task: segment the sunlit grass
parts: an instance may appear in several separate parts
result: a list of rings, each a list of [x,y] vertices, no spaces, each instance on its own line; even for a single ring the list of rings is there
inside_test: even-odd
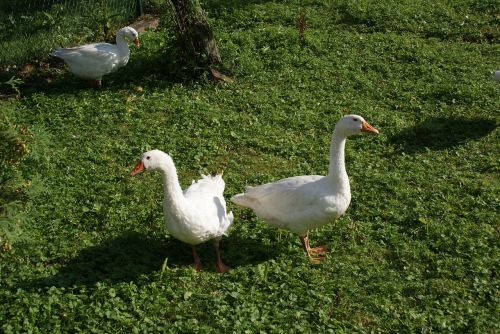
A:
[[[489,74],[498,67],[499,46],[481,38],[469,39],[495,20],[488,2],[436,2],[433,8],[409,2],[394,4],[346,1],[268,2],[211,0],[204,4],[215,28],[223,58],[235,79],[234,84],[215,84],[204,77],[194,82],[186,79],[168,50],[171,33],[161,31],[142,34],[142,49],[134,49],[128,66],[103,79],[103,91],[94,90],[68,74],[55,77],[51,83],[29,83],[21,99],[0,103],[4,114],[0,120],[12,146],[2,146],[0,177],[14,185],[0,199],[6,203],[19,203],[15,217],[7,217],[9,249],[0,250],[0,319],[3,332],[36,331],[133,332],[269,333],[414,332],[498,332],[498,203],[498,87]],[[381,131],[380,136],[359,136],[347,142],[346,156],[353,197],[347,214],[334,223],[311,233],[312,244],[327,244],[330,248],[327,260],[318,266],[309,264],[295,235],[269,227],[250,212],[229,204],[235,215],[234,228],[222,242],[222,257],[233,269],[227,276],[214,273],[210,244],[199,247],[205,271],[197,273],[190,268],[189,248],[169,236],[164,230],[160,176],[152,173],[131,179],[128,175],[142,152],[156,147],[172,154],[184,187],[201,173],[224,171],[227,199],[245,187],[294,175],[327,173],[328,147],[334,124],[345,113],[360,114]],[[295,21],[303,9],[306,14],[305,41],[300,43]],[[454,28],[458,18],[467,15],[476,19],[462,30]],[[426,27],[446,27],[438,37]],[[14,164],[5,157],[21,154]],[[27,151],[8,151],[15,144]],[[448,14],[440,17],[438,7]],[[399,24],[404,12],[407,20]]]

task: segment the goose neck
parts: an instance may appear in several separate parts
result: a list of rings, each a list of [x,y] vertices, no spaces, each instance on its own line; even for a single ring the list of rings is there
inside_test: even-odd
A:
[[[125,39],[125,36],[123,31],[119,31],[116,36],[116,44],[122,55],[128,55],[129,53],[129,48],[128,43]]]
[[[329,171],[328,175],[335,185],[336,184],[341,190],[350,191],[349,186],[349,182],[345,166],[345,150],[346,136],[342,134],[335,130],[332,135],[330,147],[330,158]]]
[[[183,202],[184,196],[178,178],[176,169],[174,165],[167,163],[163,163],[160,169],[162,175],[164,192],[164,197],[166,205],[178,206]]]

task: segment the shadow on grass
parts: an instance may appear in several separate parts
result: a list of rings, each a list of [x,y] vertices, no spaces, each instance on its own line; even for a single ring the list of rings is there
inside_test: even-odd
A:
[[[46,95],[57,95],[63,93],[73,93],[81,91],[92,91],[98,94],[103,94],[134,88],[139,86],[146,90],[151,89],[167,89],[176,84],[182,83],[188,85],[200,79],[200,75],[201,71],[196,73],[186,66],[179,63],[177,51],[171,47],[167,47],[163,50],[158,50],[145,56],[132,54],[130,62],[124,67],[102,78],[102,86],[100,89],[95,87],[87,80],[79,78],[70,73],[62,60],[52,58],[49,61],[50,67],[50,71],[42,71],[35,73],[25,80],[22,90],[22,95],[27,96],[37,93],[42,93]]]
[[[277,245],[271,245],[263,243],[261,240],[251,239],[234,233],[225,238],[223,238],[221,243],[222,251],[222,258],[231,268],[237,268],[241,266],[254,265],[279,256],[279,254],[286,251],[283,246]]]
[[[390,142],[400,147],[403,152],[410,153],[415,153],[427,150],[442,150],[455,147],[464,143],[470,140],[477,140],[485,136],[491,132],[496,128],[496,123],[493,119],[480,118],[474,119],[437,117],[431,118],[415,126],[404,129],[401,132],[389,139]]]
[[[74,258],[65,263],[57,274],[47,278],[31,282],[32,287],[49,286],[65,287],[75,285],[92,285],[96,283],[105,281],[118,282],[124,282],[135,281],[141,276],[160,270],[163,262],[167,256],[171,260],[188,260],[183,256],[182,244],[174,240],[166,240],[162,238],[154,238],[134,232],[111,239],[105,241],[99,245],[90,247],[83,250]]]
[[[62,287],[77,285],[92,286],[99,282],[123,282],[138,281],[142,275],[147,275],[160,271],[164,262],[168,256],[168,267],[187,267],[193,262],[190,247],[174,238],[166,239],[162,237],[156,238],[133,232],[103,242],[99,245],[90,247],[83,250],[74,258],[63,264],[59,272],[50,277],[30,282],[27,286],[34,288],[51,286]],[[238,237],[222,239],[221,246],[222,258],[230,267],[235,268],[244,265],[262,262],[273,256],[275,252],[269,247],[264,247],[257,241],[243,240]],[[211,241],[196,247],[203,263],[203,271],[214,272],[214,254]]]
[[[164,88],[167,88],[176,83],[181,82],[182,78],[178,75],[173,74],[169,71],[170,67],[163,53],[145,58],[134,59],[126,66],[113,73],[104,76],[102,80],[102,88],[99,89],[92,86],[89,80],[79,78],[70,73],[62,60],[56,59],[50,59],[50,65],[51,71],[35,73],[28,78],[22,88],[22,92],[24,96],[29,96],[33,94],[42,92],[46,95],[57,95],[63,93],[69,93],[81,91],[93,91],[104,94],[110,91],[114,91],[127,89],[133,86]]]

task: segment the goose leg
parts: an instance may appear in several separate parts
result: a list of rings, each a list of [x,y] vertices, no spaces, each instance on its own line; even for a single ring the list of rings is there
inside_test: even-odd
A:
[[[196,251],[196,248],[193,244],[192,247],[192,252],[194,260],[194,262],[193,267],[194,267],[196,271],[201,271],[202,267],[201,261]]]
[[[91,84],[92,85],[99,89],[103,88],[102,87],[101,82],[101,80],[90,80]]]
[[[324,258],[324,253],[325,255],[326,250],[324,250],[325,246],[322,246],[311,249],[309,241],[308,235],[307,233],[305,237],[300,237],[301,242],[306,253],[310,261],[311,262],[316,264],[321,262]],[[312,254],[317,254],[316,256]]]
[[[219,246],[219,239],[214,239],[214,247],[216,260],[215,265],[216,271],[220,273],[225,273],[229,271],[230,269],[230,267],[224,264],[221,259],[220,255]]]
[[[310,245],[308,235],[308,233],[306,237],[307,239],[307,244],[310,251],[311,252],[315,254],[317,254],[321,256],[326,256],[326,251],[327,253],[328,248],[326,245],[322,245],[317,247],[311,248]]]

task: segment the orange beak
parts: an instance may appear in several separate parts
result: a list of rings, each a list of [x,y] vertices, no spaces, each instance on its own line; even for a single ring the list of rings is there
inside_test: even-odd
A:
[[[144,170],[144,164],[142,160],[140,160],[136,165],[133,170],[130,174],[130,176],[134,176],[139,173],[143,170]]]
[[[133,41],[134,44],[138,47],[140,47],[140,42],[138,38],[135,38]]]
[[[379,133],[379,131],[368,123],[369,122],[363,121],[361,131],[365,132],[369,132],[377,134]]]

